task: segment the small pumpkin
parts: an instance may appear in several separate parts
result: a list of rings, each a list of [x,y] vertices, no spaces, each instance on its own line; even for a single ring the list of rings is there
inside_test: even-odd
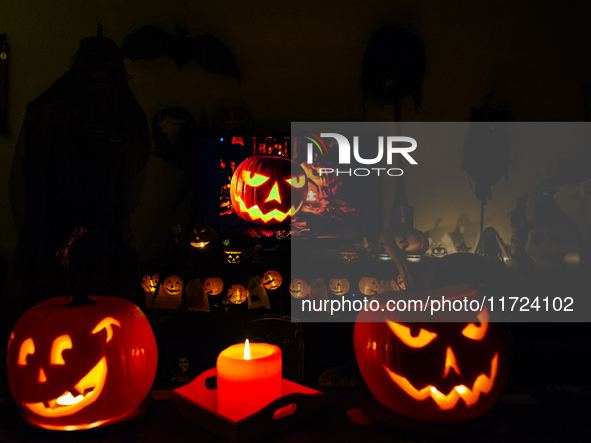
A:
[[[8,379],[11,391],[24,419],[36,426],[53,430],[77,430],[98,427],[124,420],[132,415],[149,392],[156,374],[157,360],[156,342],[149,322],[137,306],[121,298],[92,296],[86,304],[74,303],[67,297],[58,297],[45,301],[31,308],[20,318],[11,334],[8,345],[7,360]]]
[[[221,278],[206,278],[204,282],[204,287],[205,293],[212,296],[217,295],[221,293],[223,289],[223,282]]]
[[[290,284],[289,290],[292,297],[299,299],[306,297],[309,293],[309,287],[308,283],[304,280],[300,279],[294,279]]]
[[[289,224],[293,215],[301,208],[306,192],[306,177],[304,172],[298,164],[282,156],[258,155],[249,158],[242,162],[236,169],[233,175],[230,187],[230,195],[234,210],[238,216],[247,221],[264,226],[270,226],[282,224]]]
[[[232,263],[235,264],[240,262],[242,252],[240,251],[223,251],[225,252],[228,263]]]
[[[278,289],[281,285],[282,281],[282,277],[279,272],[274,270],[270,270],[265,273],[262,279],[262,283],[265,288],[269,290],[274,290]]]
[[[350,284],[347,278],[339,278],[337,279],[331,279],[329,283],[329,286],[332,292],[336,295],[342,296],[346,294],[349,290],[350,288]]]
[[[240,304],[247,300],[247,290],[241,284],[236,284],[231,286],[228,290],[227,298],[231,303],[236,304]]]
[[[147,275],[146,275],[142,277],[141,285],[145,292],[148,292],[154,294],[157,286],[158,285],[159,277],[159,276],[155,274],[151,276]]]
[[[361,292],[365,295],[374,295],[378,293],[379,289],[379,284],[377,278],[367,277],[362,277],[359,281],[359,288]]]
[[[182,293],[183,285],[183,280],[175,275],[171,275],[165,279],[164,284],[164,288],[166,292],[170,295],[176,295]]]

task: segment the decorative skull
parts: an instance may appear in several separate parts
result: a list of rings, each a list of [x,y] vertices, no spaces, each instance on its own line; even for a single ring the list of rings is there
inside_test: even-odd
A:
[[[182,357],[180,358],[179,359],[179,366],[181,370],[181,371],[186,372],[188,371],[190,364],[187,358]]]

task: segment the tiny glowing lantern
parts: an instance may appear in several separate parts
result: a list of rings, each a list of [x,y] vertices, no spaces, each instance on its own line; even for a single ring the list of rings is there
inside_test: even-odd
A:
[[[223,282],[221,278],[206,278],[204,282],[204,289],[206,293],[207,294],[212,296],[217,295],[221,293],[223,289]]]
[[[362,277],[359,282],[359,288],[361,292],[365,295],[374,295],[378,293],[379,288],[379,284],[377,279],[369,277]]]
[[[147,292],[154,294],[157,286],[158,285],[159,277],[159,276],[155,274],[152,276],[146,275],[142,277],[142,282],[141,280],[142,287],[146,293]]]
[[[255,343],[249,344],[247,339],[244,344],[238,344],[228,347],[219,354],[216,365],[217,373],[218,412],[234,421],[239,421],[254,414],[275,400],[281,397],[282,391],[282,360],[281,349],[277,346],[265,343]]]
[[[331,291],[336,295],[344,296],[349,290],[350,288],[350,284],[347,278],[340,278],[338,279],[331,279],[329,285]]]
[[[243,286],[239,284],[235,284],[230,287],[228,291],[228,295],[227,296],[228,300],[234,304],[240,304],[244,302],[247,298],[247,290]]]
[[[274,290],[278,289],[281,285],[282,281],[282,277],[279,272],[274,270],[270,270],[265,273],[262,280],[262,283],[265,288],[269,290]]]
[[[226,255],[228,263],[239,263],[241,258],[241,251],[223,251]]]
[[[148,320],[137,306],[123,299],[115,297],[91,297],[83,303],[75,303],[65,297],[58,297],[43,302],[29,309],[18,321],[10,337],[7,356],[8,379],[11,391],[24,419],[35,426],[53,430],[82,430],[106,425],[130,418],[149,392],[156,374],[157,360],[156,342]]]
[[[291,283],[289,289],[291,295],[295,298],[300,299],[306,297],[309,293],[309,287],[308,283],[304,280],[300,279],[294,279]]]

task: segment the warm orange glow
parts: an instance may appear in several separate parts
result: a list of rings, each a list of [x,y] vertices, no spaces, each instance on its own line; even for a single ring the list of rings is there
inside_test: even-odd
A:
[[[119,321],[112,317],[106,317],[98,323],[94,329],[91,333],[94,334],[99,332],[105,328],[107,332],[107,337],[106,342],[109,342],[113,336],[113,325],[117,326],[117,327],[121,328],[121,325]]]
[[[450,346],[448,346],[446,352],[446,357],[445,366],[443,374],[444,379],[448,376],[451,369],[454,369],[457,375],[461,375],[459,367],[455,356]]]
[[[251,186],[256,187],[260,186],[270,179],[269,178],[269,177],[261,175],[262,174],[252,173],[252,174],[248,171],[243,171],[242,176],[242,177],[246,183],[247,184]]]
[[[273,186],[271,191],[265,201],[265,203],[266,203],[274,200],[281,204],[281,198],[279,193],[278,184],[279,183],[275,183]]]
[[[404,392],[417,401],[423,401],[430,397],[434,400],[440,410],[449,410],[454,408],[461,398],[468,407],[477,404],[481,393],[488,394],[492,389],[494,385],[498,370],[498,354],[497,352],[491,360],[490,375],[480,374],[474,382],[471,389],[463,385],[457,385],[446,395],[441,392],[433,385],[429,385],[419,390],[414,387],[406,378],[397,374],[384,365],[385,369],[391,378]]]
[[[478,320],[480,321],[480,325],[478,326],[474,323],[469,324],[462,330],[462,334],[468,338],[478,341],[482,340],[485,336],[488,328],[489,320],[489,313],[485,305],[483,309],[477,316]]]
[[[387,321],[387,323],[393,333],[406,345],[413,348],[421,348],[427,345],[437,337],[437,334],[426,330],[422,328],[420,330],[418,336],[414,337],[411,334],[410,328],[398,323]]]
[[[247,338],[245,342],[244,353],[244,359],[246,360],[250,360],[251,356],[250,355],[250,350],[249,341]]]
[[[192,242],[189,244],[193,247],[198,248],[202,248],[206,246],[209,242],[210,241],[205,242],[202,241],[198,242]]]
[[[295,178],[294,177],[287,179],[286,180],[287,183],[296,188],[300,188],[303,187],[306,182],[304,174]]]
[[[291,216],[299,211],[303,202],[297,208],[291,207],[289,211],[283,212],[277,209],[274,209],[266,214],[263,214],[257,204],[248,209],[246,205],[243,201],[239,196],[235,196],[235,198],[238,203],[240,207],[240,211],[245,212],[249,215],[252,220],[256,220],[260,219],[266,223],[274,219],[279,222],[283,222],[288,216]]]
[[[63,334],[65,335],[58,336],[54,341],[52,345],[50,356],[50,364],[55,365],[66,365],[62,355],[62,352],[67,349],[72,349],[72,342],[70,336],[67,334]]]
[[[18,365],[23,366],[27,366],[27,356],[35,353],[35,347],[34,342],[32,338],[27,338],[21,345],[17,362]]]
[[[77,392],[82,393],[76,396],[68,391],[65,392],[57,398],[43,402],[31,403],[23,402],[23,405],[33,413],[39,416],[51,418],[68,416],[80,411],[98,399],[104,387],[107,374],[107,366],[106,357],[103,357],[74,387]]]
[[[38,379],[38,383],[44,383],[47,381],[47,377],[42,367],[41,366],[39,373]]]

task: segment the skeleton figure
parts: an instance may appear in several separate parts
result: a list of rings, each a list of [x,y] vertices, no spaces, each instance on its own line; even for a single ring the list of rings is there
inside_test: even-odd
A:
[[[529,233],[528,241],[525,248],[526,252],[533,260],[536,268],[550,268],[559,266],[563,263],[563,259],[567,253],[568,247],[565,241],[564,236],[559,229],[547,226],[533,228]]]
[[[175,374],[172,379],[172,382],[181,383],[185,383],[190,382],[192,378],[187,374],[190,364],[186,357],[179,358],[179,363],[180,371]]]

